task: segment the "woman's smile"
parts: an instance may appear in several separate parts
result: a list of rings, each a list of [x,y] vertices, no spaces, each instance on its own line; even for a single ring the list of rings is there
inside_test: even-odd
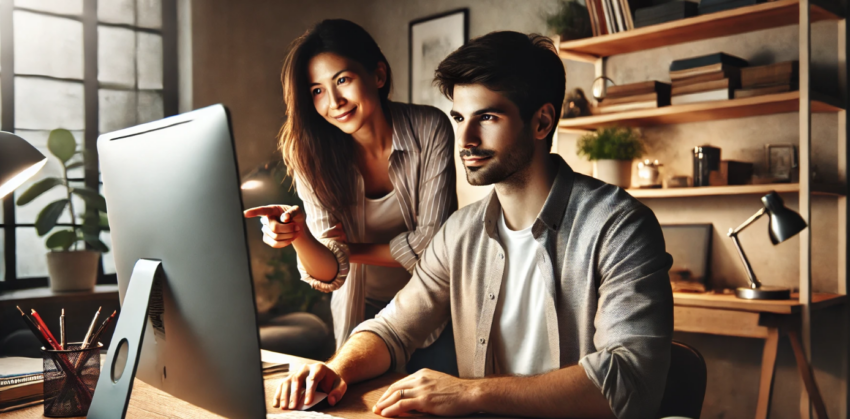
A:
[[[332,117],[335,119],[340,122],[346,122],[350,120],[353,116],[357,108],[356,106],[350,110],[340,115]]]

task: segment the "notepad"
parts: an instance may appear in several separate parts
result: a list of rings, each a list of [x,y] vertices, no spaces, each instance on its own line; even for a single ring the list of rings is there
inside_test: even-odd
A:
[[[16,377],[43,373],[43,362],[42,358],[10,357],[0,358],[0,379]]]

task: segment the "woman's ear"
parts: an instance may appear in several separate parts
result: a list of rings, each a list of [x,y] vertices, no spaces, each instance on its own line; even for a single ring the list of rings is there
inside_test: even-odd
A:
[[[379,62],[374,72],[375,80],[377,88],[379,89],[383,88],[386,84],[387,80],[387,64],[383,62]]]

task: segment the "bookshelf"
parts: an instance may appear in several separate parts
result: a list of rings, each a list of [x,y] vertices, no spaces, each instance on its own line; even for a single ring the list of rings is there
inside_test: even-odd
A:
[[[657,108],[566,119],[562,119],[559,123],[559,129],[590,130],[609,125],[616,125],[637,127],[729,119],[793,112],[799,112],[800,92],[783,93],[721,101],[706,102],[682,105],[674,105]],[[813,94],[812,105],[812,112],[838,112],[843,109],[838,100],[822,95]]]
[[[776,184],[741,185],[696,187],[657,189],[627,189],[627,192],[636,198],[642,199],[647,198],[676,198],[718,196],[749,195],[764,195],[774,191],[778,193],[800,193],[800,187],[799,183],[782,183]],[[840,197],[845,195],[843,185],[831,184],[812,184],[812,195]]]

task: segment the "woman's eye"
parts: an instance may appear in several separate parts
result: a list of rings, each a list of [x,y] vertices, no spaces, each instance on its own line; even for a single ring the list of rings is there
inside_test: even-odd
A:
[[[340,77],[337,82],[339,84],[343,84],[344,82],[348,81],[348,78],[346,77]]]
[[[321,88],[316,88],[311,91],[312,95],[317,95],[321,93]]]
[[[456,117],[453,117],[455,121],[459,123],[463,121],[463,118],[459,116],[454,116]]]

